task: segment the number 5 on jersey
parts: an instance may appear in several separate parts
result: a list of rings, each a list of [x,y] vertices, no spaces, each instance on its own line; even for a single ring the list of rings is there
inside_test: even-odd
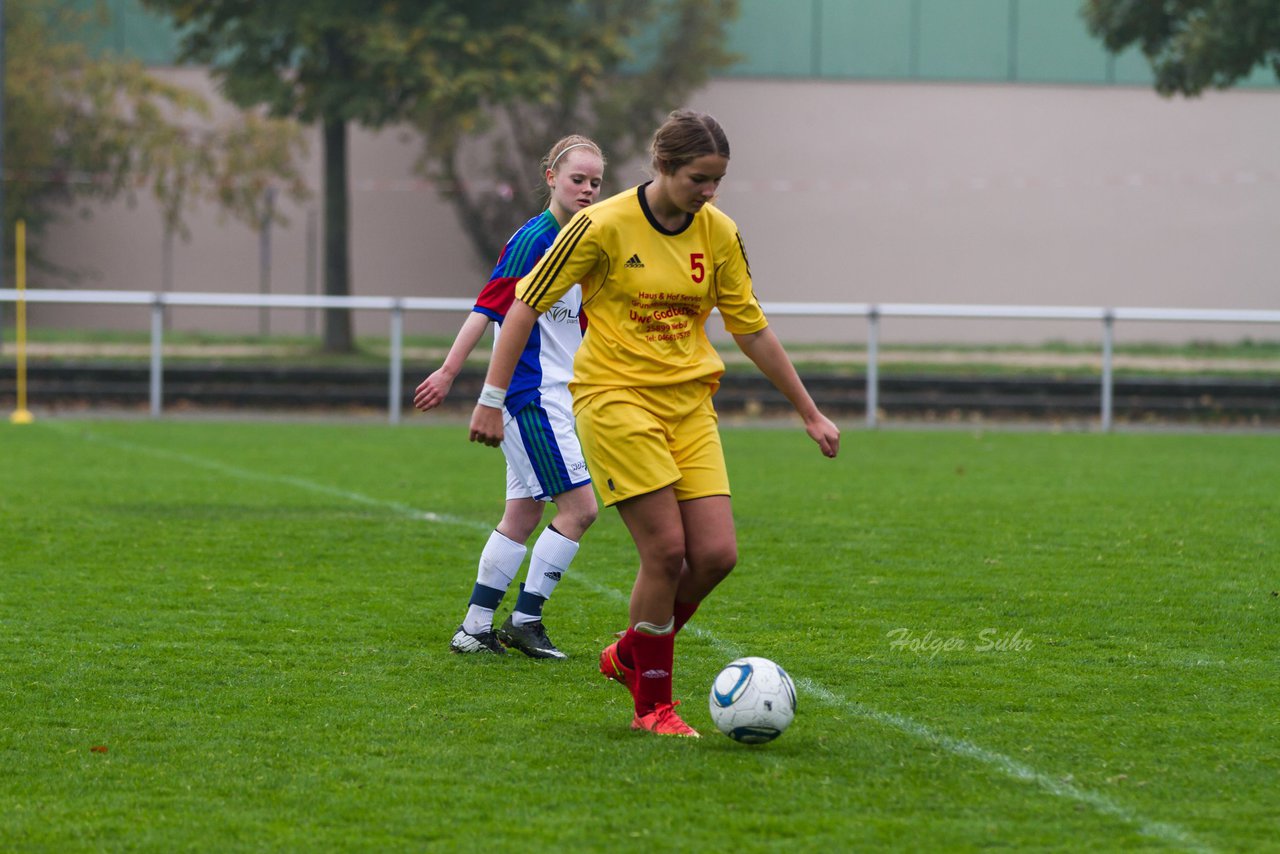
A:
[[[704,253],[691,253],[690,257],[691,273],[691,278],[694,283],[699,284],[703,282],[705,275],[705,266],[703,262]]]

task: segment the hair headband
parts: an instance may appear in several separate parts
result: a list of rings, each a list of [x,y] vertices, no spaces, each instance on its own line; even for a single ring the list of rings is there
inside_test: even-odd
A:
[[[555,167],[559,160],[564,154],[573,149],[579,147],[590,147],[598,151],[598,148],[592,143],[584,142],[569,145],[562,150],[551,163],[548,169],[554,171]]]

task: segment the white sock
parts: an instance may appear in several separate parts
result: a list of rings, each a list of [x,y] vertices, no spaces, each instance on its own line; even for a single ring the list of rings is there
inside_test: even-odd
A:
[[[491,630],[494,611],[517,574],[527,551],[525,546],[510,539],[495,530],[490,536],[483,550],[478,564],[477,579],[463,624],[463,629],[472,634]]]
[[[533,600],[523,596],[524,601],[518,601],[517,607],[512,616],[514,625],[524,625],[541,619],[541,604],[549,598],[574,558],[579,548],[579,543],[568,539],[548,525],[538,538],[532,550],[527,576],[523,592],[537,598]],[[536,610],[532,606],[536,600]]]

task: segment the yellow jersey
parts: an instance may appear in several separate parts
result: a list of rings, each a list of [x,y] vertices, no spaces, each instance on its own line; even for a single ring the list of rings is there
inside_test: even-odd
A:
[[[588,320],[586,335],[575,357],[572,389],[662,386],[697,380],[717,385],[725,366],[706,336],[704,325],[713,307],[719,310],[727,332],[746,335],[767,327],[767,320],[754,294],[743,242],[732,219],[713,205],[704,205],[681,230],[673,232],[661,227],[648,209],[642,184],[576,213],[537,265],[516,284],[516,296],[541,314],[578,282],[582,287],[582,310]]]

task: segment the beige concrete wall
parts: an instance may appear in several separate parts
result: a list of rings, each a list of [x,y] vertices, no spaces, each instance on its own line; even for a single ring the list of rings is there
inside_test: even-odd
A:
[[[1194,100],[1165,100],[1145,89],[756,80],[717,80],[691,100],[690,106],[714,113],[728,129],[734,153],[720,202],[744,230],[759,294],[767,300],[1237,308],[1280,308],[1280,92],[1219,91]],[[493,261],[476,257],[449,206],[411,172],[418,147],[406,134],[355,132],[352,159],[353,275],[357,294],[473,296]],[[160,290],[162,229],[154,208],[144,203],[100,209],[89,220],[69,220],[50,232],[46,245],[63,265],[94,271],[83,287]],[[177,291],[258,291],[258,233],[203,210],[193,219],[195,239],[176,248],[174,270]],[[1100,330],[1074,322],[886,320],[883,341],[1097,340]],[[307,208],[284,206],[292,224],[273,232],[272,291],[304,293]],[[1156,325],[1118,327],[1120,340],[1280,338],[1276,327]],[[137,310],[44,308],[32,313],[36,323],[146,327]],[[259,326],[256,310],[175,310],[174,326],[252,332]],[[775,324],[786,340],[864,340],[863,324],[779,319]],[[459,318],[414,318],[406,324],[411,332],[453,330]],[[305,320],[300,312],[273,311],[272,331],[301,331]],[[644,179],[640,164],[612,164],[619,185]],[[360,333],[385,334],[386,318],[375,315],[357,318]],[[308,173],[319,186],[315,143]],[[205,86],[194,71],[173,76]]]

